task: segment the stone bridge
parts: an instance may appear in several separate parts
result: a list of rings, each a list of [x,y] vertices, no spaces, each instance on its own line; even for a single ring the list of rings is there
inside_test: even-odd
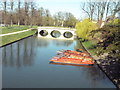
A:
[[[51,27],[38,27],[38,37],[48,38],[59,39],[73,40],[74,40],[75,34],[76,36],[75,31],[77,29],[65,28]]]

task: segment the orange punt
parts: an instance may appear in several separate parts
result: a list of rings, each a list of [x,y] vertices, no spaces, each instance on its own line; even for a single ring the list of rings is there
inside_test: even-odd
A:
[[[81,56],[79,55],[84,56],[89,56],[89,54],[85,52],[81,52],[69,50],[65,50],[60,52],[59,50],[59,54],[72,55],[76,55],[79,56],[77,55]]]
[[[54,57],[49,61],[57,63],[64,63],[68,64],[66,63],[71,64],[89,64],[87,65],[92,64],[93,64],[95,63],[91,60],[87,59],[77,59],[73,58],[59,57]]]
[[[80,56],[80,57],[83,56],[90,56],[86,53],[79,53],[79,54],[67,52],[63,52],[64,55],[68,55],[69,57],[69,55]]]

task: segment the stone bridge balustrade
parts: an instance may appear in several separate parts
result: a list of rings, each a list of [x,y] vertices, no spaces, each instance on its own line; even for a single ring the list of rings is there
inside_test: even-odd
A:
[[[48,38],[61,39],[74,40],[74,36],[77,35],[75,33],[75,29],[65,28],[51,27],[38,27],[38,37]],[[60,36],[56,38],[52,36],[52,32],[54,31],[56,31],[60,32],[61,35]],[[67,38],[64,36],[66,32],[70,32],[72,36],[69,38],[70,37]],[[41,32],[43,32],[44,30],[44,34],[47,34],[45,35],[41,35],[40,31]]]

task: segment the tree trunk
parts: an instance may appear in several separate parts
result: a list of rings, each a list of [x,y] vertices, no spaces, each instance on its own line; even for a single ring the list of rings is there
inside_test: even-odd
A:
[[[6,1],[2,2],[4,3],[4,18],[3,16],[4,22],[5,27],[6,25],[6,16],[7,18],[6,9]]]
[[[13,4],[14,6],[13,0],[11,0],[11,26],[13,26],[13,14],[12,16],[13,12]]]
[[[18,0],[18,26],[20,26],[20,8],[21,4],[20,0]]]

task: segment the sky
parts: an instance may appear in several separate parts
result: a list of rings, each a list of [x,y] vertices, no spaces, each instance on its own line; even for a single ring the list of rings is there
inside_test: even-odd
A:
[[[84,2],[91,2],[89,1],[94,2],[98,2],[105,1],[103,2],[108,1],[106,0],[34,0],[37,4],[38,9],[39,7],[43,7],[44,9],[48,9],[50,11],[51,15],[54,15],[55,13],[60,11],[65,12],[69,12],[73,14],[76,18],[80,20],[86,18],[88,18],[87,14],[82,10],[81,11],[81,6],[80,5]],[[107,0],[109,1],[118,1],[120,0]]]
[[[36,4],[37,2],[37,7],[43,7],[44,9],[48,9],[50,11],[51,15],[54,15],[55,13],[60,11],[65,12],[69,12],[73,14],[77,19],[79,19],[87,17],[87,15],[82,11],[80,7],[80,3],[82,3],[81,0],[35,0]]]

